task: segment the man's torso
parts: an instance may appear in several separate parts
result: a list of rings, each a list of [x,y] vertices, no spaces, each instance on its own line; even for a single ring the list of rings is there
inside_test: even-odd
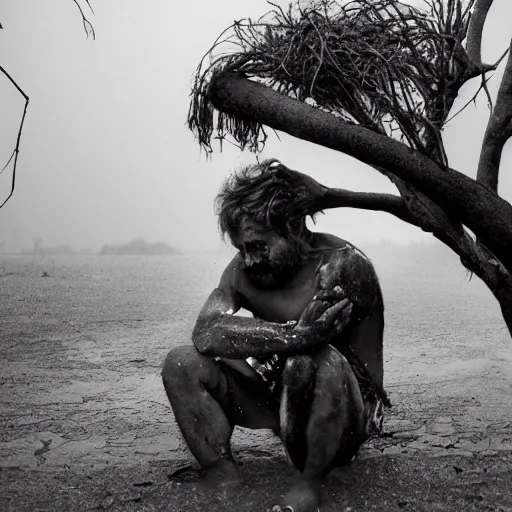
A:
[[[313,251],[298,274],[285,286],[278,289],[263,289],[255,287],[244,273],[243,259],[238,254],[231,263],[233,291],[239,296],[241,306],[256,317],[269,322],[284,323],[298,320],[305,307],[323,287],[336,285],[341,287],[346,297],[353,303],[352,320],[345,330],[337,338],[330,341],[332,345],[343,353],[349,348],[357,357],[368,371],[375,382],[382,386],[383,374],[382,346],[383,328],[383,302],[377,276],[369,259],[355,247],[347,242],[331,235],[314,233]]]

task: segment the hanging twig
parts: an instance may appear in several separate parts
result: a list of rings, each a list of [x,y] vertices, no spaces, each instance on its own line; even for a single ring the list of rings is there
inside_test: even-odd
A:
[[[0,66],[0,70],[9,80],[23,97],[25,101],[24,109],[19,128],[15,147],[8,161],[0,173],[4,171],[14,157],[11,189],[9,194],[7,198],[0,204],[0,209],[4,206],[14,193],[17,161],[18,158],[21,136],[24,122],[29,101],[29,98],[20,87],[16,82],[2,66]]]
[[[1,65],[0,70],[9,80],[23,97],[25,101],[24,108],[19,128],[15,147],[4,167],[0,171],[0,175],[5,171],[14,158],[11,188],[10,192],[7,198],[0,204],[0,208],[2,208],[12,196],[14,192],[16,179],[16,170],[22,132],[28,106],[29,102],[29,98],[17,83]],[[73,0],[80,12],[87,37],[90,35],[95,39],[95,32],[93,27],[86,17],[78,0]],[[95,13],[89,1],[90,0],[84,0],[93,14]],[[3,29],[2,25],[0,23],[0,29]]]
[[[95,33],[93,25],[90,22],[86,17],[81,6],[79,2],[79,0],[73,0],[79,10],[81,15],[84,28],[84,30],[86,33],[87,37],[92,36],[92,39],[95,39]],[[93,14],[94,14],[94,10],[89,2],[89,0],[85,0],[86,3]]]

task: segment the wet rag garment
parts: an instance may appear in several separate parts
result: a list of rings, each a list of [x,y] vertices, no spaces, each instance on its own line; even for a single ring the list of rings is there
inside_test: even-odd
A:
[[[351,348],[347,347],[340,351],[331,346],[335,350],[342,354],[350,365],[357,379],[365,405],[367,421],[366,428],[366,433],[368,437],[376,437],[380,436],[382,432],[384,413],[384,407],[392,407],[384,389],[376,384],[366,369],[363,363]],[[279,404],[282,387],[282,374],[287,357],[279,356],[275,354],[263,362],[253,357],[247,359],[248,364],[260,375]]]

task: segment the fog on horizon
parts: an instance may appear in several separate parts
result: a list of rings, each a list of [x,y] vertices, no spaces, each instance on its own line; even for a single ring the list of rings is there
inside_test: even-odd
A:
[[[163,241],[183,251],[216,250],[221,244],[212,203],[223,179],[231,169],[256,162],[256,156],[224,142],[222,154],[217,145],[211,159],[207,160],[185,124],[188,111],[191,79],[198,62],[220,33],[236,19],[259,16],[272,7],[265,1],[218,0],[179,3],[179,10],[165,0],[144,3],[131,0],[91,1],[95,16],[85,9],[96,33],[96,40],[86,39],[80,15],[72,0],[47,0],[43,3],[26,0],[5,0],[0,31],[0,62],[30,97],[18,162],[15,194],[0,211],[0,241],[9,252],[32,248],[34,239],[41,238],[43,246],[70,245],[76,249],[99,249],[106,244],[122,244],[141,236],[149,242]],[[356,190],[396,193],[395,187],[379,173],[347,156],[279,133],[280,140],[270,131],[267,146],[259,158],[278,158],[289,167],[306,172],[326,185]],[[319,216],[314,230],[330,232],[356,243],[431,241],[434,237],[385,213],[340,208]],[[476,105],[470,105],[445,129],[445,140],[452,167],[474,177],[481,143],[489,113],[483,92]],[[483,60],[493,63],[510,43],[512,6],[509,0],[495,0],[484,31]],[[14,147],[24,101],[5,78],[0,76],[0,102],[4,118],[0,130],[0,168],[5,165]],[[510,140],[503,152],[499,192],[506,200],[512,201],[512,152]],[[454,112],[472,97],[479,85],[478,78],[464,88],[454,108]],[[0,203],[5,199],[10,188],[12,166],[0,175]],[[504,67],[504,62],[488,84],[494,99]],[[278,5],[287,6],[289,1],[278,0]]]

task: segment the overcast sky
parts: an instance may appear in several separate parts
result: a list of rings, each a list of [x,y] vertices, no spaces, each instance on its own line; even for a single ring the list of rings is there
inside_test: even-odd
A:
[[[3,0],[0,15],[4,30],[0,31],[0,62],[31,98],[21,145],[15,194],[0,212],[0,237],[9,249],[31,248],[34,237],[42,237],[44,246],[69,244],[77,248],[100,248],[103,244],[122,243],[141,235],[149,241],[163,240],[185,250],[203,250],[218,247],[219,239],[212,204],[223,178],[232,168],[255,162],[255,156],[225,144],[223,154],[217,149],[208,162],[185,125],[192,74],[202,56],[222,30],[238,18],[259,16],[270,8],[264,0],[199,0],[183,2],[164,0],[90,0],[96,14],[90,17],[96,32],[96,40],[86,40],[78,10],[71,0]],[[306,172],[327,185],[357,190],[395,192],[393,185],[375,171],[346,156],[281,134],[281,142],[272,134],[262,157],[276,157],[290,167]],[[320,218],[316,229],[332,232],[356,243],[385,239],[397,242],[428,240],[432,237],[384,213],[344,209],[329,212]],[[481,141],[489,113],[483,95],[477,107],[471,106],[448,126],[445,135],[451,166],[474,177]],[[4,77],[0,75],[0,155],[1,169],[12,151],[24,102]],[[512,4],[511,0],[495,0],[484,34],[484,61],[495,61],[511,41]],[[500,194],[510,202],[512,198],[512,148],[509,140],[503,155]],[[11,168],[0,175],[0,203],[6,196],[10,188]],[[477,85],[476,80],[460,94],[459,107],[471,96]],[[504,65],[490,82],[491,93],[496,92]]]

